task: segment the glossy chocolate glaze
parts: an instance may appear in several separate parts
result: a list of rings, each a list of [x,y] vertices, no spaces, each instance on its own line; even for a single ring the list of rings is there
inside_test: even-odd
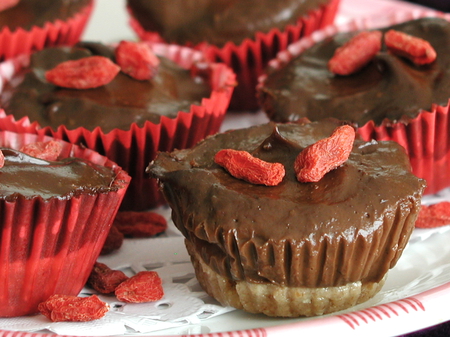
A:
[[[155,77],[147,81],[136,80],[121,72],[109,84],[93,89],[82,90],[61,88],[46,82],[44,75],[45,71],[64,61],[95,55],[100,55],[108,57],[114,60],[114,54],[111,48],[95,43],[81,43],[73,48],[67,47],[60,47],[48,48],[32,55],[30,68],[26,68],[17,74],[4,88],[0,96],[1,104],[7,114],[12,114],[17,119],[27,116],[32,121],[36,121],[42,126],[50,126],[55,129],[60,125],[64,125],[69,129],[81,127],[92,130],[99,126],[106,133],[116,128],[129,131],[132,122],[142,127],[147,120],[157,124],[162,115],[172,118],[176,117],[179,111],[189,111],[191,104],[199,103],[203,97],[209,97],[211,89],[208,83],[200,76],[193,76],[189,70],[184,69],[167,59],[161,57],[161,62]]]
[[[404,23],[383,29],[385,31],[391,28],[428,40],[437,52],[437,60],[430,65],[417,66],[405,58],[390,54],[383,48],[369,65],[358,72],[348,76],[333,75],[327,68],[327,64],[336,49],[348,40],[353,33],[341,33],[316,44],[295,58],[285,66],[270,73],[259,93],[260,101],[270,119],[277,122],[292,121],[304,117],[314,121],[326,117],[333,117],[353,122],[361,126],[372,120],[379,126],[386,118],[390,121],[407,121],[417,116],[421,109],[430,110],[433,104],[447,105],[450,95],[450,43],[450,22],[437,18],[425,18]]]
[[[53,22],[58,19],[65,21],[81,11],[84,8],[92,2],[92,0],[20,0],[18,4],[3,11],[0,11],[0,29],[7,27],[12,31],[20,27],[28,30],[34,26],[38,26],[42,27],[46,22]]]
[[[78,158],[67,158],[56,161],[48,161],[29,156],[19,151],[7,148],[0,148],[5,158],[5,164],[0,170],[0,198],[4,200],[12,201],[20,196],[30,198],[39,196],[46,200],[55,197],[63,199],[70,198],[74,196],[82,194],[105,193],[113,190],[117,190],[117,186],[113,188],[111,185],[114,180],[115,176],[114,172],[109,168],[97,165]]]
[[[299,152],[307,146],[330,135],[339,123],[335,120],[325,120],[320,123],[298,124],[267,124],[220,134],[206,139],[191,149],[159,154],[147,169],[158,181],[172,209],[172,219],[187,239],[194,243],[198,254],[214,271],[232,280],[244,280],[256,283],[266,282],[291,286],[317,287],[336,286],[356,281],[379,281],[399,258],[413,229],[425,182],[411,174],[409,161],[403,148],[395,142],[366,142],[356,140],[350,157],[343,165],[327,174],[318,183],[299,183],[294,176],[293,163]],[[245,150],[266,161],[284,163],[287,175],[279,186],[271,187],[251,184],[233,177],[213,161],[214,155],[222,148]]]
[[[128,7],[133,15],[140,23],[145,30],[158,32],[166,41],[183,44],[190,43],[196,44],[205,41],[218,46],[222,46],[229,41],[239,44],[246,38],[253,38],[257,32],[267,32],[274,28],[282,29],[288,25],[295,23],[298,18],[305,15],[311,10],[319,8],[321,5],[329,3],[329,0],[204,0],[173,0],[169,1],[151,0],[127,0]]]

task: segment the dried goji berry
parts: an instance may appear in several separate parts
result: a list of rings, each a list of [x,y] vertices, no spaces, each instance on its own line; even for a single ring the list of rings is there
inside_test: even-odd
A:
[[[435,50],[428,41],[399,31],[393,30],[389,30],[385,35],[385,44],[389,51],[395,54],[405,57],[409,59],[414,63],[418,65],[428,64],[432,62],[436,59],[437,55]]]
[[[123,282],[116,288],[115,293],[117,299],[123,302],[134,303],[150,302],[160,300],[164,295],[162,284],[162,281],[157,272],[153,271],[142,271]]]
[[[118,249],[122,246],[124,239],[124,234],[120,232],[118,228],[117,227],[113,225],[110,229],[108,233],[107,237],[100,253],[100,255],[105,255],[110,253]]]
[[[417,219],[414,227],[421,228],[434,228],[443,226],[450,225],[450,202],[446,201],[444,201],[431,205],[422,205]]]
[[[67,321],[76,322],[84,322],[99,319],[103,317],[109,309],[109,305],[98,298],[98,296],[94,295],[87,297],[81,297],[66,295],[61,295],[57,294],[52,296],[44,302],[40,303],[38,306],[38,311],[52,321],[57,322]]]
[[[348,158],[352,149],[355,136],[355,132],[354,128],[348,125],[344,125],[335,129],[330,137],[322,139],[315,143],[310,145],[300,152],[295,161],[294,168],[298,181],[303,182],[318,182],[325,174],[343,164]]]
[[[155,76],[160,60],[153,52],[149,45],[144,42],[121,41],[115,51],[116,62],[120,66],[122,71],[132,77],[138,80],[148,80]]]
[[[127,237],[150,237],[165,231],[167,228],[167,220],[161,215],[155,212],[150,211],[146,212],[122,211],[117,213],[113,223],[122,234]]]
[[[328,63],[328,69],[332,72],[339,75],[349,75],[355,73],[369,63],[380,50],[381,46],[382,35],[381,31],[374,30],[376,31],[364,31],[359,33],[335,51],[333,56]]]
[[[3,0],[1,1],[0,2],[0,11],[2,11],[14,6],[18,4],[20,0]]]
[[[225,168],[233,177],[244,180],[253,184],[259,184],[269,186],[276,186],[282,181],[285,175],[285,169],[283,164],[279,163],[273,163],[267,162],[253,156],[249,152],[230,149],[223,149],[216,153],[214,159],[215,163]]]
[[[51,141],[30,143],[25,145],[20,148],[20,151],[31,156],[41,159],[51,161],[56,161],[62,150],[62,145],[58,141],[52,140]]]
[[[89,276],[87,283],[92,288],[100,293],[106,294],[113,293],[119,284],[120,284],[129,278],[122,271],[118,270],[114,270],[110,268],[105,264],[96,262]]]
[[[53,69],[46,71],[45,76],[47,81],[60,87],[76,89],[87,89],[99,87],[107,84],[113,80],[120,70],[120,67],[114,63],[109,58],[102,56],[92,56],[75,60],[71,60],[60,63]]]
[[[0,167],[1,169],[4,165],[5,160],[3,152],[0,150]]]

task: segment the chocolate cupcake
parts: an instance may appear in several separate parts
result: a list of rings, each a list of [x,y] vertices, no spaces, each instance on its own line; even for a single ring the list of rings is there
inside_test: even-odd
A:
[[[0,172],[0,261],[1,297],[0,317],[12,317],[37,313],[38,304],[54,294],[77,295],[84,285],[99,254],[131,178],[115,163],[93,151],[47,137],[3,131],[0,134],[1,165]],[[22,147],[37,143],[46,145],[52,142],[58,144],[55,157],[47,160]]]
[[[1,8],[0,13],[0,38],[2,42],[0,46],[0,60],[7,59],[22,54],[28,54],[34,51],[53,46],[60,45],[72,45],[78,42],[91,15],[94,4],[93,0],[21,0],[17,1],[10,1],[10,4]]]
[[[224,65],[199,62],[199,53],[186,48],[167,45],[154,45],[153,50],[159,57],[154,76],[147,80],[138,80],[120,71],[112,81],[100,87],[89,89],[62,88],[47,81],[43,73],[64,61],[82,59],[93,56],[103,56],[115,62],[115,47],[94,43],[80,43],[73,47],[61,47],[47,48],[28,57],[18,58],[2,65],[7,83],[0,94],[1,104],[6,113],[0,120],[0,128],[18,132],[29,132],[48,135],[91,148],[113,160],[133,177],[121,210],[143,210],[154,207],[165,201],[159,193],[155,182],[145,174],[145,167],[154,157],[157,151],[169,151],[175,148],[189,147],[208,135],[218,131],[228,106],[235,83],[235,77],[231,70]],[[11,69],[19,69],[10,76]]]
[[[172,219],[183,234],[200,283],[208,293],[222,303],[254,313],[287,317],[320,315],[344,309],[367,300],[376,294],[382,286],[388,270],[396,264],[407,243],[419,211],[425,182],[412,174],[410,164],[403,148],[396,142],[368,142],[358,139],[354,141],[350,155],[344,163],[315,182],[302,183],[297,180],[294,166],[297,156],[309,146],[330,135],[341,123],[333,119],[327,119],[320,122],[278,124],[272,123],[227,132],[209,137],[191,149],[159,154],[147,169],[158,180],[172,210]],[[214,161],[216,154],[223,149],[245,151],[266,162],[283,164],[286,173],[279,185],[271,186],[259,185],[236,178]]]
[[[254,110],[258,108],[255,93],[257,78],[262,72],[268,61],[274,57],[279,50],[284,50],[289,44],[310,33],[333,22],[337,11],[339,0],[286,0],[282,1],[262,0],[243,0],[238,1],[222,0],[174,0],[166,2],[151,0],[128,0],[127,4],[131,17],[131,26],[142,40],[173,43],[189,46],[201,50],[210,62],[224,62],[231,67],[237,75],[238,85],[234,93],[230,108],[234,110]]]
[[[450,126],[448,122],[448,110],[450,75],[450,47],[446,42],[450,37],[450,24],[447,19],[434,17],[418,17],[410,13],[406,21],[378,28],[372,22],[352,22],[344,27],[333,27],[291,46],[287,52],[271,62],[272,68],[259,80],[258,93],[261,104],[270,119],[277,122],[291,121],[306,117],[311,120],[333,117],[353,123],[364,139],[387,140],[395,140],[405,147],[412,163],[413,171],[416,175],[427,180],[426,194],[434,193],[450,185],[450,163],[448,141]],[[383,40],[380,51],[361,69],[348,75],[338,75],[331,72],[328,65],[336,50],[363,31],[379,31],[384,37],[388,31],[401,32],[430,44],[436,53],[436,60],[426,64],[416,64],[409,59],[387,48]],[[398,22],[397,18],[392,18],[391,22]]]

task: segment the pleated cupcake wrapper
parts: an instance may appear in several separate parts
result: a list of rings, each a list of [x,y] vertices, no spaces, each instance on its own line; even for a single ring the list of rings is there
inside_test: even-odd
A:
[[[363,232],[356,232],[352,239],[347,239],[344,235],[332,237],[325,236],[315,239],[310,237],[302,238],[294,238],[278,241],[257,237],[245,241],[241,239],[237,240],[234,232],[223,233],[218,231],[217,237],[211,238],[211,246],[219,245],[213,254],[211,249],[202,249],[207,245],[192,232],[187,232],[187,240],[196,248],[196,252],[210,268],[229,280],[244,281],[252,283],[269,283],[284,286],[318,288],[332,286],[339,286],[358,281],[364,282],[379,282],[396,263],[402,254],[405,247],[414,228],[414,223],[420,208],[420,197],[415,200],[403,199],[388,209],[379,218],[378,224],[370,234]],[[256,273],[260,279],[254,281]]]
[[[48,47],[63,45],[72,45],[78,42],[91,15],[94,5],[93,1],[81,11],[65,21],[59,20],[45,23],[42,27],[34,26],[30,29],[17,28],[11,31],[7,26],[0,30],[0,60],[8,59],[16,56],[20,54],[29,54],[35,51]]]
[[[449,106],[442,106],[435,105],[428,111],[421,111],[416,118],[411,119],[404,118],[400,121],[395,122],[385,119],[381,125],[377,126],[372,122],[358,128],[358,132],[364,140],[368,141],[373,139],[380,141],[390,140],[397,141],[406,149],[415,175],[426,180],[428,185],[423,194],[433,194],[445,188],[450,186],[450,135]],[[394,15],[372,21],[369,19],[353,20],[341,26],[332,25],[305,38],[289,46],[286,51],[280,52],[275,59],[271,60],[265,74],[259,77],[257,88],[263,87],[268,74],[281,68],[298,55],[318,42],[337,33],[368,29],[374,29],[393,25],[402,22],[425,17],[442,17],[450,22],[450,15],[426,10],[418,10],[414,11],[398,13]]]
[[[132,210],[139,211],[149,209],[165,203],[165,199],[160,192],[155,179],[150,179],[144,170],[155,157],[158,151],[169,151],[191,147],[207,136],[218,132],[229,105],[236,82],[235,74],[225,64],[204,62],[201,53],[188,48],[174,45],[158,44],[152,44],[153,50],[159,55],[164,55],[184,67],[189,69],[195,64],[207,70],[212,91],[210,98],[204,98],[199,105],[191,105],[189,112],[179,112],[175,118],[170,118],[163,116],[158,124],[147,121],[142,128],[133,123],[128,131],[116,129],[108,133],[104,133],[99,127],[91,131],[81,127],[71,130],[62,125],[55,130],[49,127],[42,127],[26,118],[16,120],[0,110],[0,129],[22,133],[25,132],[51,136],[72,143],[81,144],[102,154],[118,164],[131,176],[132,180],[122,204],[122,210]],[[0,85],[12,77],[15,71],[22,67],[26,67],[29,62],[29,57],[21,56],[0,64]]]
[[[0,317],[12,317],[37,313],[37,305],[53,294],[77,295],[84,285],[99,254],[131,178],[115,163],[91,150],[60,141],[64,147],[60,157],[77,157],[86,159],[100,165],[112,168],[116,174],[115,181],[111,184],[119,189],[107,193],[85,194],[71,197],[43,199],[39,196],[28,198],[20,196],[14,201],[0,200],[0,224],[1,228],[0,243]],[[30,134],[18,134],[3,130],[0,134],[0,146],[18,149],[24,144],[39,141],[49,141],[49,137]]]
[[[311,11],[306,15],[298,19],[297,24],[287,26],[284,30],[274,29],[266,33],[257,33],[254,39],[246,39],[241,44],[237,45],[231,42],[220,48],[210,44],[202,43],[191,47],[203,52],[207,60],[213,62],[223,62],[232,68],[237,76],[238,85],[235,90],[230,104],[230,110],[242,111],[257,110],[259,106],[257,101],[255,88],[257,83],[257,78],[261,75],[269,60],[275,57],[278,52],[284,50],[290,44],[305,36],[334,22],[340,0],[331,0],[329,4],[320,6],[320,8]],[[133,16],[129,9],[130,17],[130,26],[142,40],[156,42],[163,42],[162,37],[157,33],[145,30]]]
[[[450,186],[450,138],[449,105],[441,106],[435,105],[431,111],[423,111],[415,118],[411,120],[406,124],[401,122],[392,124],[387,122],[377,127],[372,121],[358,129],[358,133],[366,140],[374,139],[379,140],[392,140],[401,144],[406,150],[409,156],[413,172],[417,176],[426,180],[427,186],[424,192],[426,194],[434,194],[447,187]]]

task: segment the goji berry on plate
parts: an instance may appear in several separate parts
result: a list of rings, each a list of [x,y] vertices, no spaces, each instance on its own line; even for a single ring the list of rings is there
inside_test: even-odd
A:
[[[96,262],[89,276],[87,283],[92,288],[100,293],[105,294],[115,293],[114,292],[118,285],[128,279],[128,277],[122,271],[118,270],[114,270],[110,268],[105,264],[98,262]]]
[[[164,296],[164,291],[162,285],[162,281],[157,272],[153,271],[141,271],[120,284],[115,290],[115,294],[118,300],[129,303],[138,303],[151,302],[159,300]]]
[[[107,237],[103,245],[100,255],[106,255],[111,253],[116,250],[117,250],[122,246],[124,239],[124,234],[120,232],[117,226],[112,225],[108,233]]]
[[[355,137],[355,129],[349,125],[342,125],[335,129],[330,137],[322,139],[310,145],[301,151],[294,162],[294,168],[298,182],[319,182],[325,174],[343,164],[348,159],[352,149]]]
[[[121,41],[115,51],[116,62],[121,68],[122,72],[123,72],[137,80],[148,80],[154,77],[157,71],[160,61],[158,57],[153,52],[149,45],[144,42]]]
[[[120,67],[108,58],[103,56],[91,56],[75,60],[71,60],[60,63],[54,68],[46,71],[45,76],[47,81],[55,85],[66,88],[79,89],[87,89],[96,88],[110,83],[119,72],[120,71]]]
[[[285,168],[283,164],[279,163],[273,163],[267,162],[253,156],[249,152],[230,149],[222,149],[215,154],[214,161],[225,169],[234,177],[248,182],[254,184],[270,186],[276,186],[282,181],[285,175]]]
[[[90,321],[102,318],[109,310],[109,305],[98,298],[98,296],[94,295],[87,297],[81,297],[66,295],[61,295],[57,294],[52,296],[45,301],[39,304],[38,307],[39,312],[54,322],[61,322],[65,321],[76,322],[83,322]]]
[[[385,37],[384,37],[386,46],[390,52],[405,57],[409,59],[414,63],[418,65],[422,65],[427,64],[432,62],[436,59],[437,55],[435,50],[429,42],[423,39],[392,29],[385,33]]]
[[[117,213],[112,226],[116,226],[119,231],[126,237],[136,237],[134,238],[143,237],[150,237],[158,234],[164,232],[167,228],[167,220],[161,215],[155,212],[149,211],[145,212],[129,211],[122,211]]]
[[[337,48],[333,56],[328,63],[328,69],[335,74],[342,75],[350,75],[361,69],[368,64],[381,49],[382,39],[382,32],[377,30],[372,31],[364,31],[359,33],[353,37],[341,47]]]
[[[416,228],[434,228],[443,226],[450,225],[450,201],[443,201],[438,203],[430,205],[422,205],[417,219],[415,225]]]
[[[56,161],[59,156],[62,150],[62,145],[58,141],[52,140],[45,142],[36,142],[27,144],[21,147],[20,151],[28,155],[41,159],[51,161]]]

